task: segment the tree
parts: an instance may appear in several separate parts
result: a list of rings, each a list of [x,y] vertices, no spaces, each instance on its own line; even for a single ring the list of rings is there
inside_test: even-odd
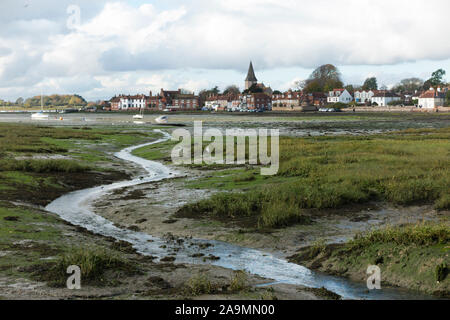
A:
[[[243,91],[243,94],[256,93],[263,93],[264,91],[261,87],[256,84],[254,84],[248,89]]]
[[[216,95],[220,94],[220,89],[219,91],[218,86],[216,86],[210,90],[211,92],[212,93]]]
[[[274,90],[276,91],[273,91],[273,94],[277,95],[281,95],[282,93],[282,92],[278,90]]]
[[[240,92],[239,88],[235,85],[231,85],[227,87],[226,88],[223,93],[225,95],[239,95],[240,93]]]
[[[344,87],[349,93],[353,94],[355,90],[354,86],[352,85],[348,85]]]
[[[432,83],[431,79],[430,79],[426,81],[425,81],[423,86],[423,90],[428,90],[433,86]]]
[[[414,93],[414,92],[422,89],[424,85],[424,81],[422,79],[412,77],[414,78],[409,78],[401,80],[393,89],[396,92],[407,92]]]
[[[294,82],[294,87],[297,89],[301,91],[306,87],[306,80],[299,80]]]
[[[16,101],[16,105],[21,106],[24,104],[24,99],[21,97],[19,97]]]
[[[366,79],[362,87],[363,90],[376,90],[378,89],[378,85],[376,77],[371,77]]]
[[[323,92],[324,92],[324,88],[319,85],[318,81],[311,81],[305,86],[304,90],[306,93]]]
[[[211,96],[218,96],[216,95],[220,94],[220,89],[219,91],[218,86],[213,87],[215,88],[209,89],[204,89],[199,92],[199,96],[201,100],[205,101],[206,99],[207,98]]]
[[[314,70],[307,80],[305,82],[304,90],[307,92],[324,92],[329,91],[336,88],[343,88],[343,83],[341,79],[341,75],[338,69],[334,66],[330,64],[326,64],[321,66]]]
[[[432,77],[429,80],[432,86],[435,87],[442,85],[444,85],[443,79],[444,75],[445,77],[446,71],[442,69],[439,69],[432,73]]]
[[[447,91],[445,99],[445,102],[446,106],[450,106],[450,91]]]

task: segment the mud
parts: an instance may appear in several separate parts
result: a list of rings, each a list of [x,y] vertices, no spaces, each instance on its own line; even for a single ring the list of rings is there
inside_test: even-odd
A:
[[[208,240],[220,240],[269,252],[279,257],[287,257],[296,252],[299,248],[308,246],[319,240],[329,243],[342,243],[352,238],[356,233],[387,225],[394,225],[424,221],[437,221],[441,215],[430,206],[396,207],[380,203],[371,203],[364,205],[358,205],[338,210],[311,210],[307,213],[311,218],[311,223],[305,224],[298,224],[281,229],[257,230],[245,227],[245,221],[236,222],[212,220],[208,218],[194,217],[184,217],[177,213],[179,208],[185,204],[209,197],[215,191],[186,189],[183,185],[191,179],[210,174],[210,172],[192,170],[189,178],[163,181],[154,186],[143,184],[122,190],[121,194],[141,192],[145,195],[141,198],[125,200],[119,196],[111,194],[94,203],[96,213],[121,226],[128,228],[134,226],[139,221],[139,230],[157,237],[162,237],[169,232],[185,240],[194,237]],[[116,203],[113,208],[109,203]]]
[[[13,184],[14,189],[4,189],[0,190],[0,199],[8,201],[19,202],[23,202],[43,207],[59,197],[69,192],[96,186],[129,179],[130,175],[128,173],[120,171],[109,171],[107,172],[93,172],[71,173],[52,173],[32,174],[34,178],[40,185],[39,187],[25,185],[21,184],[16,186]],[[44,180],[49,180],[54,181],[54,185],[44,184]]]

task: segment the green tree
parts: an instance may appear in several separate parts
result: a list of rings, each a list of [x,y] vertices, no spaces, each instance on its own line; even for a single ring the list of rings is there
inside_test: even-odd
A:
[[[352,85],[348,85],[344,87],[349,93],[353,94],[355,90],[354,86]]]
[[[240,92],[239,88],[235,85],[231,85],[227,87],[226,88],[223,92],[224,95],[229,95],[227,94],[235,95],[239,95],[240,93]]]
[[[256,84],[253,84],[250,88],[243,91],[243,94],[256,93],[260,93],[264,92],[264,90]]]
[[[202,101],[203,101],[207,100],[205,99],[211,96],[215,96],[219,94],[220,94],[220,89],[219,91],[218,86],[213,87],[215,88],[209,89],[204,89],[199,92],[199,96]]]
[[[432,75],[430,79],[429,78],[430,84],[434,87],[438,87],[436,86],[444,85],[443,79],[444,75],[445,77],[446,71],[442,69],[439,69],[432,73]]]
[[[445,85],[445,84],[443,80],[444,75],[445,77],[446,71],[442,69],[439,69],[432,73],[432,74],[431,78],[424,82],[423,88],[424,90],[428,90],[431,88],[435,88],[439,86]]]
[[[313,71],[309,77],[305,82],[304,90],[307,92],[324,92],[329,91],[336,88],[343,88],[343,83],[341,79],[341,75],[337,67],[331,64],[327,64],[319,67]]]
[[[447,91],[445,101],[446,106],[450,106],[450,91]]]
[[[306,93],[323,92],[325,88],[320,86],[319,82],[317,81],[309,81],[307,85],[305,86],[304,90]]]
[[[371,77],[366,79],[362,87],[363,90],[376,90],[378,89],[378,85],[376,77]]]

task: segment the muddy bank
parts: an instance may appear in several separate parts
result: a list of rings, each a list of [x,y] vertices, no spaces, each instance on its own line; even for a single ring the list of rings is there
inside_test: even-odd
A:
[[[0,199],[8,201],[21,202],[29,203],[35,205],[44,206],[61,196],[69,192],[119,181],[127,180],[131,177],[129,173],[121,171],[113,171],[99,172],[91,171],[89,172],[51,173],[33,173],[32,176],[35,181],[36,185],[29,185],[21,183],[14,183],[8,184],[13,188],[0,189]]]
[[[219,240],[266,251],[280,257],[286,257],[292,255],[301,247],[306,247],[319,240],[329,243],[342,243],[353,237],[356,233],[386,225],[396,225],[421,221],[437,221],[447,213],[435,211],[431,206],[396,207],[378,203],[374,203],[340,210],[331,210],[313,211],[309,213],[311,222],[306,224],[298,224],[279,229],[258,230],[254,228],[247,228],[241,224],[202,217],[184,218],[176,214],[179,208],[187,203],[206,198],[215,192],[214,190],[201,190],[185,188],[185,183],[209,173],[197,170],[190,170],[188,177],[174,180],[167,180],[150,184],[144,184],[127,188],[119,189],[95,201],[94,206],[95,212],[123,228],[132,228],[159,237],[163,236],[168,233],[184,238],[192,237],[210,240]],[[186,175],[188,171],[184,170],[182,174]]]
[[[450,298],[450,280],[448,267],[450,260],[448,253],[448,246],[442,245],[418,245],[374,244],[364,248],[355,247],[348,243],[342,244],[319,244],[299,249],[297,253],[290,257],[289,260],[314,270],[362,282],[367,280],[367,265],[377,265],[381,271],[381,286],[388,286],[399,287],[422,292],[441,298]]]
[[[259,287],[270,281],[248,274],[238,287],[234,286],[236,275],[234,271],[220,267],[183,264],[175,264],[171,262],[155,263],[153,258],[141,256],[127,243],[110,238],[98,236],[82,228],[65,223],[58,218],[44,211],[22,207],[20,213],[17,206],[10,206],[15,219],[3,219],[0,213],[0,226],[7,222],[9,229],[22,229],[24,234],[16,233],[14,241],[4,241],[0,239],[0,299],[123,299],[261,299],[265,298],[292,299],[316,299],[316,296],[301,286],[274,285],[267,287]],[[69,290],[60,285],[54,285],[48,275],[60,256],[75,245],[87,248],[105,248],[133,266],[131,273],[113,269],[107,270],[100,280],[92,283],[82,280],[82,290]],[[193,291],[190,286],[197,285],[196,280],[199,276],[210,283],[213,290],[207,292]],[[45,237],[46,233],[52,233],[52,238]],[[25,230],[29,231],[36,235],[31,237]]]
[[[319,241],[326,243],[344,243],[357,233],[388,225],[399,225],[424,221],[439,221],[448,216],[448,212],[438,212],[429,206],[396,207],[378,203],[372,203],[339,210],[333,210],[311,211],[311,224],[295,225],[283,229],[259,230],[248,228],[233,224],[205,218],[183,218],[176,214],[179,207],[193,199],[198,200],[209,196],[215,191],[205,192],[204,190],[186,189],[184,185],[186,181],[193,180],[209,172],[190,170],[188,177],[175,180],[166,180],[151,184],[145,184],[116,190],[95,202],[95,212],[107,218],[121,228],[127,228],[160,237],[170,234],[181,239],[199,238],[213,240],[219,240],[261,250],[282,258],[293,255]],[[352,275],[349,268],[343,273],[342,269],[334,270],[330,263],[326,269],[314,262],[290,260],[328,274],[345,277],[358,282],[364,282],[367,277],[362,267]],[[442,296],[446,294],[445,284],[438,288],[430,288],[423,285],[411,285],[413,277],[405,277],[402,282],[387,278],[383,280],[385,286],[398,286]],[[205,258],[200,249],[197,258]],[[113,209],[112,203],[116,204]]]

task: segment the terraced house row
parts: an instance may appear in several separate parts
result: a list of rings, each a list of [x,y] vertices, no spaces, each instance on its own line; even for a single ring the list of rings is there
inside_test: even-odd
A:
[[[113,97],[110,101],[111,105],[111,110],[129,110],[150,109],[161,110],[168,109],[191,110],[197,110],[200,106],[200,98],[192,93],[186,92],[180,89],[177,91],[168,91],[161,89],[160,93],[155,95],[154,96],[150,90],[148,97],[147,95],[121,95]]]

